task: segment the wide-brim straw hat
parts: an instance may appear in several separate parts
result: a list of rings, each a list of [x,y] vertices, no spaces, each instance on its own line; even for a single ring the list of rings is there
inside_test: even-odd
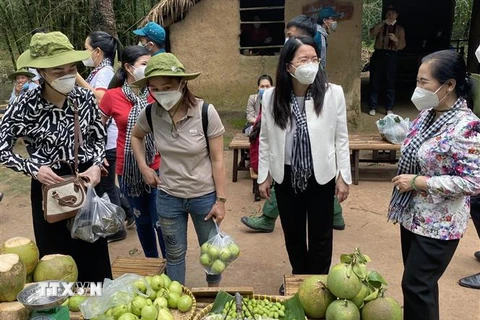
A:
[[[74,50],[74,48],[67,37],[62,32],[54,31],[56,32],[44,33],[38,33],[33,36],[30,42],[29,49],[20,55],[20,56],[17,60],[17,69],[28,67],[35,68],[50,68],[73,63],[87,59],[91,53],[85,50]]]
[[[18,69],[18,70],[8,75],[8,79],[15,81],[17,76],[22,75],[26,76],[30,78],[34,78],[36,76],[34,73],[30,72],[26,69]]]
[[[184,65],[177,59],[177,57],[170,53],[161,53],[152,57],[148,63],[145,70],[145,78],[135,82],[132,85],[140,87],[145,87],[149,79],[156,77],[178,77],[183,79],[190,80],[197,78],[200,74],[199,72],[193,73],[186,73]]]

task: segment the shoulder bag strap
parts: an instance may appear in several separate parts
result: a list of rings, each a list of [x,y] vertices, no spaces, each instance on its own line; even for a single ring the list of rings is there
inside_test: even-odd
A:
[[[78,174],[78,151],[81,138],[80,135],[80,128],[78,110],[78,105],[76,101],[74,101],[74,168],[75,174]]]
[[[207,150],[208,154],[210,152],[209,147],[209,141],[207,133],[208,133],[208,110],[209,104],[206,102],[204,102],[202,106],[202,122],[203,132],[206,140]]]

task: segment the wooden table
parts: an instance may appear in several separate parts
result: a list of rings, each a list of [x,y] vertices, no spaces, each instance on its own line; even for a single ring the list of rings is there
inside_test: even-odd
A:
[[[249,171],[249,169],[246,165],[243,156],[239,161],[239,150],[244,154],[248,154],[250,146],[249,138],[242,133],[238,133],[232,140],[229,145],[229,149],[233,150],[233,159],[232,178],[232,182],[236,182],[238,177],[238,171]]]
[[[401,146],[387,142],[381,138],[379,134],[354,134],[349,136],[349,147],[351,154],[351,163],[353,175],[353,183],[358,186],[359,176],[359,162],[383,162],[396,163],[396,151],[399,151]],[[372,159],[360,159],[360,150],[366,150],[373,151],[373,155]],[[381,150],[385,150],[390,152],[387,157],[382,158],[377,152]]]

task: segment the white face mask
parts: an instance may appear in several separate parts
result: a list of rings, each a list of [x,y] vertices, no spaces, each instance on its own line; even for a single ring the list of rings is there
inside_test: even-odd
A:
[[[142,65],[138,67],[131,66],[135,69],[134,70],[133,75],[135,79],[135,81],[138,81],[144,78],[145,77],[144,73],[146,68],[146,65]]]
[[[310,63],[312,62],[305,64],[298,67],[294,67],[295,69],[295,73],[294,75],[290,73],[294,78],[298,80],[301,84],[308,85],[312,84],[314,82],[319,69],[319,64],[317,63]]]
[[[95,63],[91,55],[90,54],[89,58],[88,58],[84,60],[82,60],[82,63],[85,65],[83,66],[90,67],[94,67],[95,65]]]
[[[167,111],[168,111],[174,107],[179,102],[183,95],[183,93],[178,89],[174,91],[163,91],[151,92],[151,93],[156,101]]]
[[[291,38],[287,37],[286,36],[285,40],[284,44],[285,43]]]
[[[444,100],[450,91],[445,96],[443,99],[439,101],[438,96],[435,94],[443,87],[444,83],[434,92],[418,87],[416,87],[412,96],[411,100],[416,107],[420,111],[437,107],[439,103]]]
[[[337,21],[333,21],[330,25],[330,30],[334,31],[334,32],[336,31],[338,26],[338,22]]]
[[[480,45],[476,50],[475,54],[478,61],[480,64]]]
[[[65,95],[67,95],[75,86],[76,78],[76,74],[67,74],[67,75],[54,79],[50,84],[51,87],[57,91]]]

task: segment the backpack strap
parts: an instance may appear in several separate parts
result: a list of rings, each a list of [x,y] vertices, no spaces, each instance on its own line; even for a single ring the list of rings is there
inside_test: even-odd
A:
[[[204,102],[202,106],[202,122],[203,132],[206,140],[207,150],[208,154],[210,152],[209,147],[209,140],[207,135],[208,129],[208,111],[209,103],[205,102]]]
[[[146,115],[147,121],[149,125],[152,132],[153,133],[152,116],[152,104],[148,104],[146,108]]]

